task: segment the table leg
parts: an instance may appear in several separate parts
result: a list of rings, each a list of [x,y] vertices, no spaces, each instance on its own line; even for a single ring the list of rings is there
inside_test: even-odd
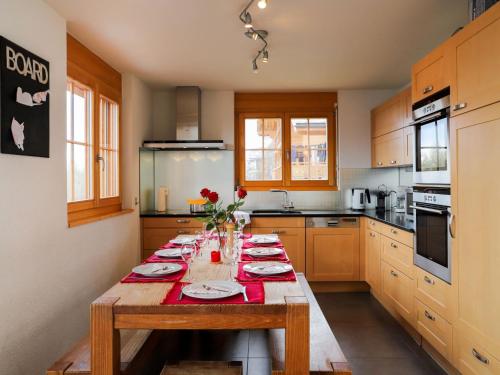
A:
[[[91,375],[120,375],[120,337],[119,330],[114,329],[113,305],[119,299],[111,297],[102,297],[91,304]]]
[[[309,312],[309,305],[306,297],[285,297],[287,305],[285,339],[285,375],[300,375],[309,374],[310,358],[309,354],[310,348],[310,344],[309,333],[310,329]]]

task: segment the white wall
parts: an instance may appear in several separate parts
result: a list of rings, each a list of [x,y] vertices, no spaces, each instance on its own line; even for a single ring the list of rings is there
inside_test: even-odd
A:
[[[12,375],[43,374],[45,369],[77,340],[88,332],[89,303],[119,279],[139,258],[139,239],[138,212],[70,229],[67,228],[66,196],[65,115],[66,54],[66,22],[42,0],[1,0],[0,5],[0,34],[49,61],[50,67],[50,159],[0,154],[0,169],[2,173],[0,189],[0,262],[2,269],[0,276],[1,319],[0,324],[0,374]],[[136,138],[148,132],[147,120],[142,121],[137,113],[134,121],[127,121],[128,111],[124,110],[124,154],[137,153],[136,146],[141,141]],[[125,192],[127,204],[137,192],[138,181],[135,172],[125,173],[124,186],[135,186]],[[124,171],[137,169],[136,161],[125,159]],[[129,85],[125,80],[124,107],[129,101]],[[145,128],[145,133],[129,131],[132,125]]]
[[[339,123],[339,164],[340,168],[371,168],[371,125],[370,111],[376,106],[384,101],[395,93],[395,90],[340,90],[338,93]]]
[[[176,124],[176,103],[175,90],[171,89],[169,90],[153,91],[153,140],[171,140],[175,139],[176,135],[175,122]]]
[[[202,126],[201,133],[203,139],[212,140],[223,140],[230,148],[234,148],[234,91],[202,90]]]

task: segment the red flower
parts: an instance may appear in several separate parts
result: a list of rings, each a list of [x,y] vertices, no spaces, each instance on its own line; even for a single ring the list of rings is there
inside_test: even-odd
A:
[[[218,193],[216,192],[209,192],[207,197],[210,202],[214,204],[218,201],[219,197]]]
[[[207,188],[203,188],[200,192],[201,197],[206,198],[208,198],[209,193],[210,195],[210,190]]]
[[[239,199],[244,199],[247,195],[247,191],[243,188],[239,187],[238,186],[237,195]]]

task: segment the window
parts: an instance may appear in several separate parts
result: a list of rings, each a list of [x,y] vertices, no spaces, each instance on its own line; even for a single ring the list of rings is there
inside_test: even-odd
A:
[[[319,94],[236,94],[235,99],[236,116],[237,152],[237,184],[256,190],[265,190],[271,188],[284,188],[292,190],[336,190],[336,168],[335,147],[336,141],[334,112],[336,100],[336,93]],[[257,112],[257,108],[266,110]]]
[[[117,214],[122,212],[120,190],[120,118],[121,88],[121,75],[115,71],[68,34],[67,124],[67,185],[68,219],[69,226],[81,224]]]

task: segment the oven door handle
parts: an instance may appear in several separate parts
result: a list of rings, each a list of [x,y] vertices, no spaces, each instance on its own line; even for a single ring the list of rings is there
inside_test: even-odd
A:
[[[417,126],[435,119],[439,117],[443,117],[443,115],[440,110],[439,112],[428,115],[420,118],[409,125],[410,126]]]
[[[435,209],[425,207],[421,207],[413,205],[412,206],[408,206],[413,209],[418,210],[434,213],[438,214],[442,214],[440,215],[447,213],[447,211]]]

